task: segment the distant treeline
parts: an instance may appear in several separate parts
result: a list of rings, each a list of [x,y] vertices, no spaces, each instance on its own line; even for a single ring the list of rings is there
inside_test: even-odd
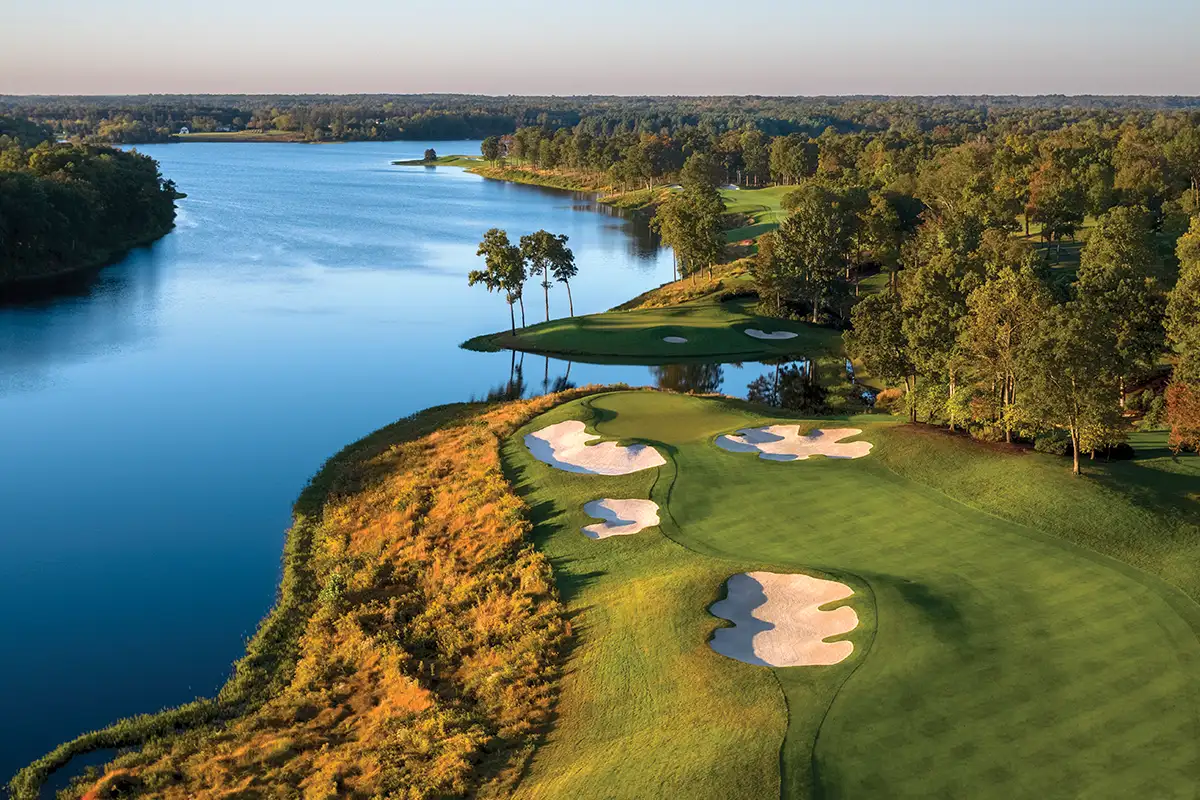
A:
[[[26,120],[0,116],[0,285],[53,277],[101,265],[131,247],[155,240],[174,227],[176,190],[172,182],[163,179],[153,158],[100,145],[54,142],[50,128]]]
[[[237,132],[282,132],[310,141],[481,139],[531,126],[554,130],[582,125],[590,132],[676,134],[691,128],[710,135],[751,127],[769,136],[803,133],[815,136],[830,127],[841,133],[895,131],[910,135],[943,127],[967,133],[998,127],[1050,129],[1095,117],[1108,122],[1123,114],[1200,109],[1200,97],[1012,96],[866,97],[500,97],[455,95],[141,95],[73,97],[0,96],[0,113],[25,116],[50,126],[60,136],[107,142],[137,143],[166,141],[185,127],[192,133]]]

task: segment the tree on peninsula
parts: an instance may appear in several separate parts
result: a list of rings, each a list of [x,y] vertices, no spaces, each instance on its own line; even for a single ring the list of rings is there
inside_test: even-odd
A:
[[[494,163],[499,160],[501,153],[501,147],[500,138],[496,136],[490,136],[483,140],[481,146],[481,153],[484,159],[491,163]]]
[[[548,293],[551,286],[551,269],[553,264],[568,261],[573,265],[573,254],[565,245],[568,237],[564,235],[554,235],[543,229],[520,238],[520,253],[527,267],[527,273],[532,276],[541,275],[541,285],[544,290],[546,322],[550,320]]]
[[[569,315],[573,317],[573,302],[569,281],[577,275],[578,271],[572,250],[566,246],[569,237],[560,234],[553,237],[547,248],[549,268],[551,274],[557,282],[562,282],[567,290],[569,306]]]
[[[486,231],[477,251],[477,256],[484,256],[486,266],[484,270],[472,270],[468,275],[468,286],[483,283],[489,292],[504,291],[510,310],[510,323],[512,332],[515,333],[515,314],[513,306],[520,300],[526,276],[524,263],[519,248],[511,244],[505,231],[497,228],[493,228]],[[522,301],[522,315],[524,328],[524,314]]]
[[[435,148],[429,148],[424,151],[423,160],[427,162],[431,162],[436,161],[438,157]]]

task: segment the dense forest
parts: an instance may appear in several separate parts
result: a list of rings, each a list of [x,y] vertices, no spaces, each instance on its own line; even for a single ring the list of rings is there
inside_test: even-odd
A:
[[[639,131],[592,116],[571,127],[529,126],[483,141],[483,157],[502,171],[642,194],[655,212],[654,224],[673,248],[683,276],[694,276],[737,254],[754,239],[750,270],[763,312],[846,328],[849,352],[886,386],[879,405],[899,405],[909,416],[992,440],[1033,442],[1041,449],[1079,456],[1120,456],[1132,423],[1171,425],[1173,447],[1194,449],[1200,441],[1200,339],[1200,114],[1191,110],[1026,107],[988,110],[932,105],[908,119],[909,100],[876,105],[874,119],[773,136],[753,123],[723,131],[664,120],[658,132]],[[727,202],[766,185],[780,203],[778,223],[763,224],[729,213]],[[718,191],[724,183],[743,187],[741,192]]]
[[[0,116],[0,285],[53,277],[101,265],[131,247],[158,239],[174,226],[176,190],[172,182],[160,176],[157,163],[146,156],[101,145],[55,142],[51,130],[28,120]]]
[[[691,128],[707,135],[751,127],[769,136],[802,133],[816,135],[829,128],[841,133],[896,131],[912,134],[942,128],[966,134],[998,126],[1052,128],[1089,118],[1111,118],[1127,113],[1200,109],[1200,97],[1111,97],[1089,96],[891,98],[887,97],[499,97],[454,95],[142,95],[77,97],[0,96],[0,113],[26,117],[51,127],[61,138],[124,143],[165,142],[185,128],[192,133],[283,133],[307,141],[396,140],[450,140],[498,136],[532,125],[551,131],[579,126],[591,133],[678,134]]]
[[[277,132],[308,141],[483,138],[483,156],[503,178],[643,193],[685,276],[732,257],[754,250],[753,279],[765,311],[847,328],[850,352],[875,375],[896,387],[909,414],[988,438],[1042,440],[1041,446],[1085,455],[1118,451],[1130,412],[1171,420],[1177,446],[1193,446],[1200,437],[1200,379],[1195,376],[1200,222],[1200,98],[1087,97],[785,98],[373,96],[160,96],[71,98],[0,97],[0,109],[29,118],[7,123],[3,159],[4,275],[53,271],[153,236],[170,226],[170,183],[161,181],[150,160],[97,147],[96,142],[169,141],[183,126],[196,133]],[[731,215],[718,188],[729,183],[745,188],[777,186],[780,216],[768,222]]]

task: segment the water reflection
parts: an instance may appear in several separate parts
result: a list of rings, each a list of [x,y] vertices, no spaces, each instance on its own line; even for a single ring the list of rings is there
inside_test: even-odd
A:
[[[820,384],[813,360],[806,359],[797,361],[775,361],[773,373],[757,377],[747,385],[747,399],[752,401],[809,414],[818,415],[829,412],[827,403],[828,391]]]
[[[0,302],[0,396],[14,391],[38,389],[51,381],[50,374],[60,366],[85,362],[99,355],[134,344],[148,345],[155,335],[161,295],[161,268],[173,249],[172,240],[165,239],[154,245],[134,251],[118,266],[27,291],[7,293]]]
[[[659,258],[663,247],[661,236],[652,229],[646,215],[635,215],[599,201],[596,196],[589,193],[575,192],[573,210],[594,212],[611,217],[620,222],[612,227],[625,233],[629,254],[636,259],[645,261]]]
[[[683,393],[710,394],[719,392],[724,381],[724,370],[722,365],[717,363],[698,363],[658,366],[649,368],[655,378],[658,388]]]
[[[647,386],[680,393],[717,394],[751,399],[772,405],[817,413],[823,408],[827,390],[825,384],[816,377],[821,372],[810,361],[785,359],[777,362],[693,363],[657,365],[596,364],[509,352],[477,355],[492,362],[491,370],[500,371],[503,378],[480,395],[472,395],[491,401],[533,397],[583,385],[610,385],[623,384],[634,387]]]

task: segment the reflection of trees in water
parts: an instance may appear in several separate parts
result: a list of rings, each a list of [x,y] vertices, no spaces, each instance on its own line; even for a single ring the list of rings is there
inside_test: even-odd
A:
[[[827,413],[827,390],[817,381],[813,360],[806,359],[793,362],[776,362],[774,374],[761,376],[750,383],[747,388],[747,400],[811,414]]]
[[[575,196],[576,201],[585,200],[589,202],[577,202],[572,206],[576,210],[584,210],[599,213],[620,220],[620,228],[627,234],[625,238],[629,254],[634,258],[641,261],[657,259],[663,247],[661,236],[652,230],[647,218],[631,214],[614,206],[596,201],[593,196],[577,192]]]
[[[662,389],[683,393],[689,392],[698,394],[715,393],[719,391],[724,379],[724,372],[721,364],[712,363],[655,366],[650,369],[655,378],[657,386]]]
[[[486,402],[514,400],[522,398],[527,387],[523,375],[523,364],[524,356],[522,352],[520,361],[518,364],[516,351],[512,351],[512,357],[510,363],[510,373],[507,381],[489,390],[486,396]]]
[[[514,400],[525,397],[530,388],[524,377],[524,353],[520,354],[520,361],[516,351],[512,351],[512,357],[510,361],[510,373],[506,381],[488,390],[485,396],[486,402],[492,402]],[[550,358],[546,357],[541,385],[541,393],[554,393],[576,387],[570,380],[572,362],[566,362],[566,373],[551,379],[549,375]]]
[[[576,386],[570,382],[570,374],[572,362],[566,362],[566,370],[564,375],[556,377],[552,383],[549,377],[550,356],[545,356],[544,374],[542,384],[542,389],[543,393],[557,393]]]

